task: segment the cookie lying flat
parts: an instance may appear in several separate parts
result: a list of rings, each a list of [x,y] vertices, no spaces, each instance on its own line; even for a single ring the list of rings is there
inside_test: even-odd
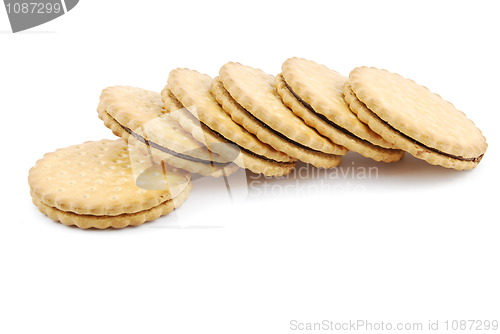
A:
[[[329,138],[336,143],[377,161],[392,162],[399,161],[404,155],[403,151],[394,149],[394,145],[386,141],[356,117],[344,100],[342,89],[349,79],[326,67],[303,58],[290,58],[285,61],[282,67],[282,73],[278,75],[276,84],[278,92],[284,102],[296,115],[300,117],[309,125],[317,129],[319,133]]]
[[[132,145],[143,146],[157,163],[164,161],[173,166],[184,169],[190,172],[203,175],[220,176],[224,173],[229,174],[235,170],[235,165],[230,165],[231,161],[209,151],[203,144],[196,140],[179,125],[174,119],[169,116],[168,112],[164,109],[160,94],[138,88],[122,86],[116,86],[103,89],[98,108],[99,116],[113,133],[127,141]]]
[[[349,78],[351,91],[346,88],[346,96],[351,95],[351,99],[356,99],[351,106],[356,110],[358,117],[386,140],[416,157],[432,164],[459,170],[474,168],[481,160],[487,148],[486,140],[479,129],[466,117],[464,113],[458,110],[450,103],[411,80],[385,70],[368,67],[361,67],[353,70]]]
[[[256,69],[237,63],[230,62],[221,67],[218,83],[216,82],[213,91],[226,112],[231,115],[233,120],[255,135],[262,141],[290,156],[318,167],[329,168],[339,165],[341,161],[341,156],[348,151],[343,147],[335,144],[321,135],[293,113],[282,101],[276,90],[274,77]]]
[[[164,165],[151,165],[148,156],[135,152],[131,156],[126,142],[121,140],[102,140],[64,148],[47,154],[30,170],[28,180],[33,201],[40,211],[53,219],[67,225],[75,225],[80,228],[121,228],[131,225],[140,225],[147,221],[153,220],[172,211],[183,203],[189,195],[191,185],[189,173]],[[134,171],[138,176],[134,177]]]
[[[255,173],[259,173],[269,176],[280,176],[288,174],[295,165],[295,160],[285,154],[274,149],[260,140],[231,119],[213,97],[210,91],[213,80],[208,76],[192,70],[184,69],[175,69],[169,74],[168,85],[162,90],[162,98],[167,108],[177,108],[170,113],[188,131],[197,139],[205,143],[211,151],[218,153],[227,158],[228,146],[238,151],[237,158],[230,156],[236,164]]]

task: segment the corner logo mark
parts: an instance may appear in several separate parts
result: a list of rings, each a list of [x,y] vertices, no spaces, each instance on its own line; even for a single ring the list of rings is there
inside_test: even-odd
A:
[[[4,0],[4,3],[13,33],[25,30],[45,23],[65,14],[75,7],[80,0]]]

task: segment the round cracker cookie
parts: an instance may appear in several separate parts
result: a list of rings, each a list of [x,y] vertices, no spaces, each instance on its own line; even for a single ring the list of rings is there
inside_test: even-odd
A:
[[[56,220],[86,228],[90,227],[105,228],[110,226],[121,227],[129,224],[138,225],[169,212],[176,198],[183,199],[189,194],[190,183],[190,174],[166,165],[152,165],[149,157],[136,151],[130,152],[127,143],[122,140],[102,140],[94,142],[89,142],[57,150],[47,154],[30,170],[28,180],[34,203],[52,218],[61,216]]]
[[[197,141],[178,124],[165,110],[159,93],[138,88],[125,86],[114,86],[103,89],[98,108],[99,117],[104,121],[105,125],[124,140],[129,141],[133,138],[137,144],[145,144],[151,152],[173,166],[184,169],[190,172],[206,175],[217,176],[221,175],[219,170],[232,162],[210,151],[201,143]]]
[[[374,130],[379,132],[385,139],[406,150],[416,157],[444,167],[459,169],[469,169],[475,167],[481,160],[487,148],[486,140],[482,133],[464,113],[455,108],[452,104],[423,86],[419,85],[413,81],[391,72],[371,67],[359,67],[352,71],[349,78],[351,90],[359,101],[373,114],[368,115],[373,121],[374,115],[387,126],[371,126]],[[436,154],[421,154],[425,150]],[[413,146],[422,149],[409,149]],[[450,164],[450,159],[457,160]]]

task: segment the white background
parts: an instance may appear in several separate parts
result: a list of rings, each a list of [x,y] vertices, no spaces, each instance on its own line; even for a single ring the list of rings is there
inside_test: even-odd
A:
[[[0,8],[0,107],[2,123],[0,265],[0,333],[292,333],[290,321],[310,322],[366,319],[375,322],[419,322],[470,319],[500,319],[498,195],[499,137],[499,9],[496,1],[216,1],[81,1],[69,14],[23,33],[12,34],[4,8]],[[101,88],[121,83],[161,91],[171,69],[184,66],[215,76],[223,63],[234,60],[277,74],[285,58],[297,55],[320,62],[346,75],[354,67],[364,65],[386,68],[422,83],[462,109],[486,135],[490,148],[476,170],[460,172],[432,166],[408,156],[395,165],[380,164],[351,153],[345,157],[342,168],[378,166],[378,178],[363,180],[348,176],[335,179],[265,180],[246,196],[243,184],[236,185],[233,203],[221,182],[206,179],[195,181],[191,197],[176,213],[140,227],[114,231],[84,231],[57,224],[40,214],[31,202],[27,180],[28,170],[46,152],[85,141],[114,138],[95,113]],[[267,185],[274,189],[261,197],[255,195]]]

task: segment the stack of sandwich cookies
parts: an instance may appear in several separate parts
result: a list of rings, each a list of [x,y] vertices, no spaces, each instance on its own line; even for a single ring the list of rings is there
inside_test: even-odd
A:
[[[360,119],[387,141],[415,156],[432,164],[459,170],[474,168],[481,160],[487,148],[486,140],[479,129],[466,117],[464,113],[458,110],[450,103],[411,80],[385,70],[367,67],[355,68],[350,74],[349,86],[345,88],[346,99],[350,101],[351,109],[355,111]]]
[[[392,143],[386,141],[373,131],[365,124],[359,120],[346,103],[343,96],[342,90],[348,79],[327,67],[302,58],[290,58],[284,62],[281,73],[276,80],[277,90],[283,101],[296,115],[300,117],[309,125],[317,129],[319,133],[329,138],[336,143],[377,161],[392,162],[398,161],[403,157],[404,152],[396,149]]]
[[[30,170],[28,179],[33,201],[40,211],[53,219],[67,225],[75,225],[80,228],[121,228],[131,225],[140,225],[147,221],[153,220],[172,211],[185,201],[191,189],[190,174],[164,165],[151,165],[147,156],[138,154],[130,155],[127,143],[121,140],[102,140],[69,147],[47,154]],[[134,169],[139,175],[136,179],[130,160],[135,160]]]
[[[164,109],[160,94],[139,88],[120,86],[105,88],[102,92],[98,109],[99,116],[113,133],[127,141],[129,145],[143,147],[151,156],[156,163],[164,161],[173,166],[184,169],[190,172],[204,175],[219,176],[230,173],[235,170],[234,166],[229,166],[231,161],[211,152],[201,143],[193,138],[190,134],[183,130],[175,120],[171,118],[168,112]]]
[[[282,72],[276,78],[261,71],[238,63],[228,63],[220,69],[219,76],[212,80],[209,76],[187,69],[173,69],[161,94],[134,87],[116,86],[102,90],[98,110],[99,118],[121,139],[90,142],[61,149],[45,155],[30,171],[28,180],[33,202],[40,211],[56,221],[81,228],[121,228],[132,225],[139,225],[167,214],[181,205],[189,195],[193,173],[218,177],[229,175],[240,167],[268,176],[283,176],[291,172],[299,160],[321,168],[331,168],[340,164],[341,156],[352,150],[377,161],[392,162],[400,160],[406,152],[435,165],[461,170],[474,168],[482,159],[488,145],[480,130],[460,111],[436,94],[410,80],[384,70],[366,67],[355,68],[348,78],[317,63],[299,58],[290,58],[283,63]]]
[[[177,106],[180,112],[172,111],[171,115],[188,131],[197,139],[204,142],[211,150],[225,157],[233,159],[236,164],[255,173],[259,173],[269,176],[280,176],[288,174],[295,167],[295,160],[281,152],[264,143],[255,136],[233,121],[229,115],[222,109],[210,91],[213,80],[208,76],[192,70],[184,69],[176,69],[171,72],[168,79],[168,84],[162,92],[162,97],[167,108],[173,106]],[[226,156],[228,146],[239,151],[238,156]]]
[[[172,109],[171,116],[179,122],[184,129],[192,134],[192,136],[209,147],[213,152],[217,152],[226,157],[227,156],[231,157],[235,165],[248,170],[254,173],[263,174],[267,176],[282,176],[290,173],[296,162],[285,155],[283,159],[287,161],[277,161],[263,155],[259,155],[247,149],[242,146],[238,146],[235,141],[231,141],[201,122],[198,118],[185,109],[183,105],[179,106],[179,102],[166,86],[162,93],[165,105],[174,105],[179,109]],[[227,138],[232,138],[235,132],[230,132]],[[192,105],[189,110],[197,110]],[[278,152],[277,158],[280,158],[281,152]],[[211,123],[205,119],[208,125]],[[196,116],[199,113],[195,112]],[[276,155],[271,153],[271,156]]]
[[[340,165],[342,155],[348,151],[343,147],[335,144],[328,139],[322,136],[314,129],[310,127],[292,112],[282,101],[275,88],[275,78],[259,70],[237,63],[226,63],[220,70],[218,80],[214,83],[212,91],[217,97],[227,113],[231,115],[233,120],[255,135],[262,141],[294,158],[321,168],[330,168]]]

